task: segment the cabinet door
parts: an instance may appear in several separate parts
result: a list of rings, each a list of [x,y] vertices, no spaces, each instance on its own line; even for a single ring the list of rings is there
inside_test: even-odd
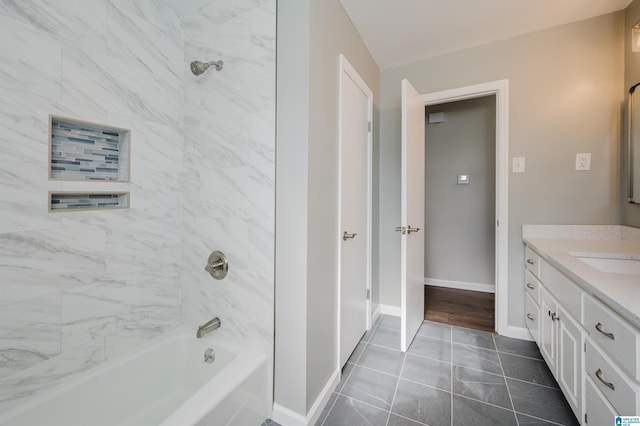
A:
[[[590,377],[587,377],[585,381],[585,416],[586,424],[595,426],[606,425],[614,425],[617,414],[614,409],[600,392],[592,381]]]
[[[555,319],[557,318],[557,304],[554,298],[547,292],[545,288],[541,288],[540,319],[540,346],[541,352],[555,378],[557,378],[557,328]]]
[[[557,316],[558,349],[557,366],[558,373],[557,380],[577,418],[582,418],[582,389],[583,375],[582,371],[584,353],[583,348],[583,333],[578,325],[559,304]]]
[[[539,331],[540,321],[540,309],[539,307],[528,293],[525,296],[525,305],[526,315],[525,319],[526,325],[530,332],[536,343],[540,346],[540,335]]]

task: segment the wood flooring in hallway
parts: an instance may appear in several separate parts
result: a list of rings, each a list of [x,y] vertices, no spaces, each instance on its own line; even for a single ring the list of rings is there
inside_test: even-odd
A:
[[[489,293],[432,286],[425,285],[425,312],[424,319],[426,320],[448,324],[456,326],[491,332],[495,332],[495,298],[493,293]]]

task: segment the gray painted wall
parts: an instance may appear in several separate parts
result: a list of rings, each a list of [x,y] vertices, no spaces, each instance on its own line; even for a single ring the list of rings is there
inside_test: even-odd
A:
[[[305,416],[337,368],[337,246],[339,231],[337,227],[337,145],[339,54],[343,53],[374,93],[374,123],[378,122],[379,88],[379,70],[355,28],[337,0],[279,0],[278,7],[278,101],[276,264],[276,349],[275,403]],[[374,282],[373,293],[374,302],[378,299],[377,286]],[[378,143],[377,128],[374,124],[374,144]]]
[[[339,54],[343,54],[374,93],[374,122],[376,122],[379,98],[379,69],[338,0],[311,0],[310,71],[309,162],[309,193],[308,286],[307,309],[308,319],[307,360],[309,367],[307,371],[307,409],[313,403],[331,375],[338,367],[336,358],[337,346],[337,241],[339,235],[337,206],[338,110]],[[373,286],[374,298],[378,298],[377,286]],[[378,139],[374,129],[374,145]]]
[[[623,132],[624,136],[623,140],[622,161],[622,170],[621,177],[623,190],[621,194],[623,218],[623,224],[631,226],[640,227],[640,204],[630,204],[626,202],[628,191],[628,182],[627,175],[628,159],[626,153],[627,134],[626,111],[627,92],[630,87],[640,82],[640,52],[631,52],[631,27],[640,20],[640,0],[634,0],[625,11],[624,40],[625,48],[624,52],[625,57],[624,84],[625,108]]]
[[[308,150],[309,68],[309,1],[291,0],[278,0],[277,16],[277,109],[276,130],[277,134],[276,159],[276,204],[275,327],[274,402],[298,413],[306,414],[306,349],[307,331],[306,308],[307,246]]]
[[[379,256],[386,261],[380,264],[380,304],[399,306],[399,236],[393,230],[399,223],[400,185],[400,80],[407,77],[421,94],[507,78],[510,82],[509,157],[526,156],[526,174],[509,174],[509,266],[508,324],[524,328],[523,256],[524,250],[521,240],[521,225],[526,223],[549,224],[616,224],[620,219],[619,160],[620,118],[623,95],[623,34],[624,12],[617,12],[588,20],[553,28],[410,64],[383,70],[381,76],[380,121],[380,233]],[[575,154],[589,151],[592,155],[592,170],[587,172],[575,172]]]
[[[494,285],[495,278],[495,118],[495,95],[426,107],[425,176],[425,278]],[[445,122],[429,124],[429,113],[444,112]],[[469,174],[470,184],[459,185],[456,178],[460,174]]]

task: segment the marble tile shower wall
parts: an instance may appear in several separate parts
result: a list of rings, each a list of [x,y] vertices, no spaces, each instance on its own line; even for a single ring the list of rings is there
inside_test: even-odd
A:
[[[183,21],[157,0],[24,0],[0,2],[0,235],[0,412],[75,374],[88,369],[183,322],[191,327],[218,314],[223,320],[221,334],[272,351],[273,331],[273,292],[275,105],[275,0],[218,0]],[[131,191],[130,210],[47,214],[47,191],[87,191],[86,183],[47,181],[47,119],[48,113],[132,129],[131,183],[92,183],[91,190]],[[232,269],[225,281],[215,282],[202,270],[206,259],[212,249],[227,251]],[[196,77],[187,72],[189,60],[224,59],[225,70]]]
[[[219,73],[212,69],[198,77],[191,75],[185,80],[185,137],[184,170],[182,177],[183,259],[180,276],[183,299],[183,323],[192,328],[218,315],[224,324],[216,333],[247,345],[254,345],[269,354],[273,353],[275,164],[275,62],[276,0],[218,0],[184,19],[185,63],[194,60],[224,60],[224,68]],[[207,257],[214,250],[222,250],[229,258],[230,272],[223,281],[216,281],[202,271]]]

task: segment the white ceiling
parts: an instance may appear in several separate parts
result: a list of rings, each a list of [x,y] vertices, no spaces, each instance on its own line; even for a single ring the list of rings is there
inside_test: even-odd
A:
[[[633,0],[340,0],[378,65],[382,69],[448,53],[548,28],[586,19],[626,8]]]

